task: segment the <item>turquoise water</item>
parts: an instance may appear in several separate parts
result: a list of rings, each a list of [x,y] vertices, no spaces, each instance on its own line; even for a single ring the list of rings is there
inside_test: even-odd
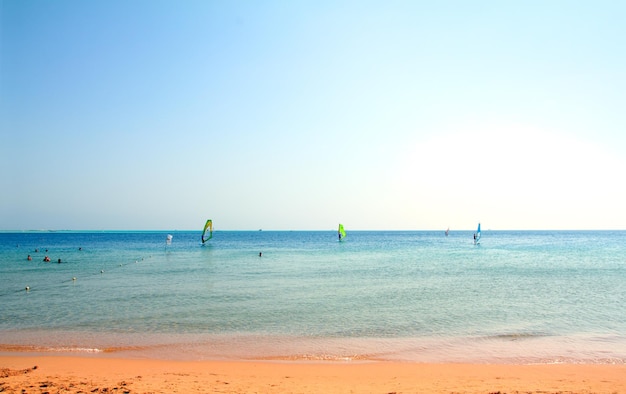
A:
[[[352,360],[375,359],[439,362],[553,363],[557,362],[626,363],[626,231],[484,231],[480,245],[473,245],[471,232],[451,232],[447,238],[443,232],[380,232],[352,231],[344,241],[338,242],[336,232],[218,231],[204,247],[200,243],[200,232],[174,232],[172,245],[166,245],[166,232],[38,232],[0,233],[0,351],[73,352],[184,359]],[[52,262],[42,261],[47,254]]]

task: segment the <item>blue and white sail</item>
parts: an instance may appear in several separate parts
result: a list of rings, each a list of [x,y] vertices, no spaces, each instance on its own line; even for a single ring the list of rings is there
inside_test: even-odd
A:
[[[474,235],[474,243],[475,245],[479,243],[481,236],[481,226],[479,222],[478,225],[476,233]]]

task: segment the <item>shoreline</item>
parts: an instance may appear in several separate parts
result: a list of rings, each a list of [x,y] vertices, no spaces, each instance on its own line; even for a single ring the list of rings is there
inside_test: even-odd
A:
[[[9,393],[34,392],[62,392],[177,393],[227,392],[234,393],[315,393],[324,392],[345,393],[354,392],[405,393],[409,392],[454,393],[621,393],[626,392],[626,365],[588,364],[515,365],[507,364],[425,363],[386,361],[331,362],[317,361],[177,361],[158,359],[135,359],[114,357],[49,355],[37,356],[17,352],[9,355],[0,355],[0,391]]]
[[[509,335],[465,337],[379,338],[339,338],[246,334],[124,334],[33,330],[28,332],[1,331],[3,338],[0,342],[0,355],[20,354],[38,356],[101,357],[135,359],[159,359],[175,361],[230,361],[345,362],[386,362],[450,364],[549,365],[553,364],[626,365],[626,344],[622,337],[576,336]]]

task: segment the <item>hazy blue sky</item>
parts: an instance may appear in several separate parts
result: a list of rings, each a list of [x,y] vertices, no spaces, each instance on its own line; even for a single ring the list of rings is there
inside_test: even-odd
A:
[[[474,229],[479,220],[486,229],[625,229],[626,221],[626,1],[131,1],[0,0],[1,25],[0,178],[0,229],[200,229],[206,218],[212,218],[216,229],[334,229],[340,221],[348,229]]]

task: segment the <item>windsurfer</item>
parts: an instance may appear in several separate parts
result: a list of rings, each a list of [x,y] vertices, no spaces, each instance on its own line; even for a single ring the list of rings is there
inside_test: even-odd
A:
[[[346,233],[345,232],[344,227],[340,222],[338,229],[338,240],[341,241],[342,241],[342,239],[346,237]]]
[[[213,229],[212,224],[212,220],[208,219],[205,224],[201,238],[203,244],[212,238],[212,233]]]

